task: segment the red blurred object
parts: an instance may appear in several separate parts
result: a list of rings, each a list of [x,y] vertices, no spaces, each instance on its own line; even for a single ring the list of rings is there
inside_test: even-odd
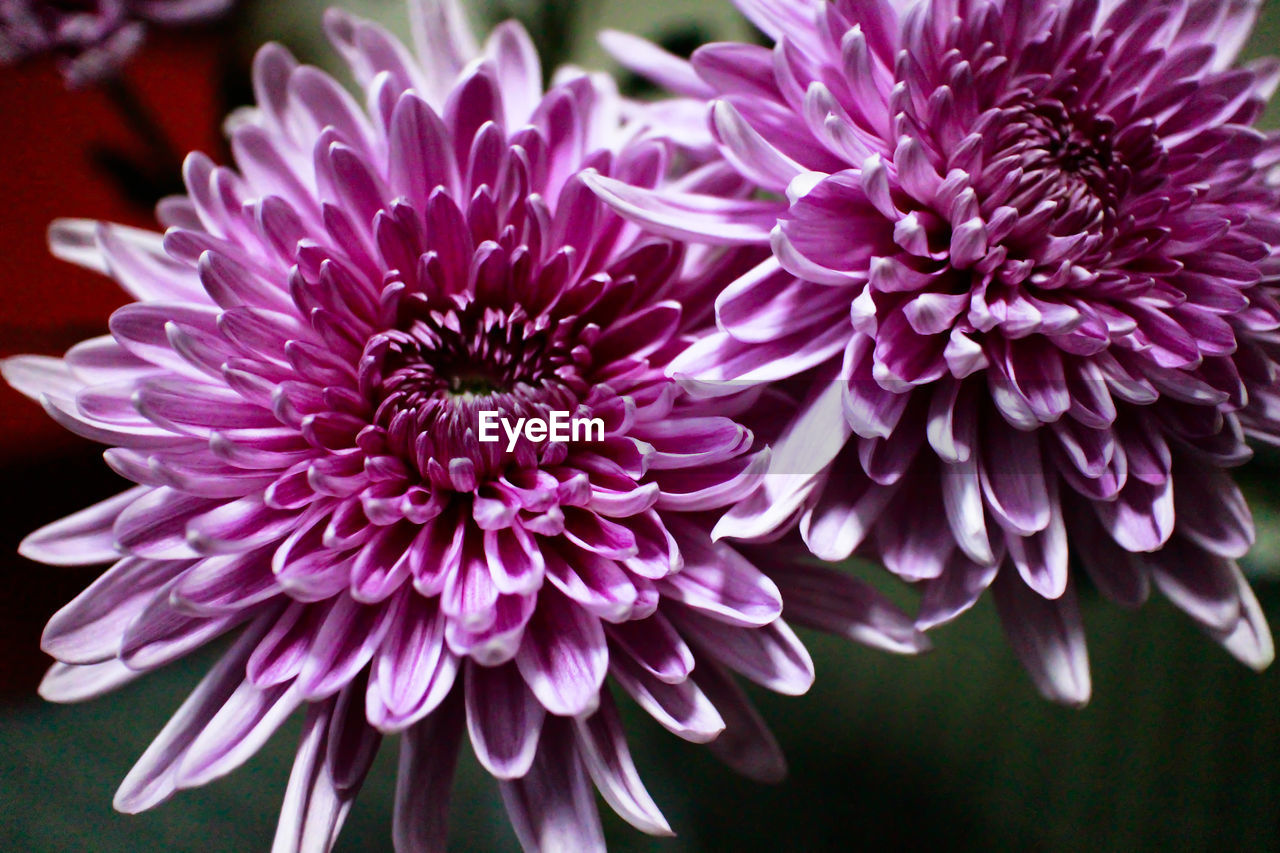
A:
[[[154,228],[154,216],[144,204],[129,201],[125,188],[102,164],[103,151],[153,170],[158,158],[127,124],[105,90],[67,91],[51,62],[0,69],[0,115],[5,119],[0,147],[0,356],[28,353],[59,355],[76,342],[106,332],[108,315],[128,298],[111,280],[52,258],[44,237],[49,223],[59,217],[103,219]],[[120,490],[124,484],[106,469],[97,447],[64,431],[36,405],[0,382],[0,571],[4,573],[5,591],[0,597],[0,691],[29,698],[49,660],[38,649],[43,622],[98,574],[98,568],[59,568],[36,565],[16,555],[17,542],[30,530]],[[221,120],[226,111],[221,89],[231,39],[224,29],[178,32],[155,31],[126,69],[125,82],[162,128],[179,155],[197,148],[222,158]]]
[[[0,70],[0,116],[4,116],[4,132],[0,138],[0,356],[28,353],[59,355],[78,340],[104,333],[109,313],[127,299],[111,280],[57,260],[48,253],[45,234],[49,222],[60,217],[101,219],[154,227],[153,214],[142,205],[128,200],[119,183],[93,157],[93,151],[109,151],[150,166],[147,145],[132,132],[103,89],[69,92],[50,62],[39,62]],[[223,29],[178,32],[152,31],[147,43],[126,67],[124,79],[181,154],[196,148],[215,155],[223,148],[220,127],[225,108],[220,90],[230,39]],[[65,451],[79,445],[36,406],[0,382],[0,466],[36,454]]]

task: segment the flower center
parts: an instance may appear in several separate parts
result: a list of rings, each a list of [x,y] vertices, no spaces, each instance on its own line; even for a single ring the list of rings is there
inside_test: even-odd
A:
[[[373,336],[365,346],[359,369],[360,388],[374,408],[373,425],[384,432],[390,450],[429,477],[433,459],[447,470],[453,459],[469,458],[481,478],[498,473],[507,463],[534,464],[537,451],[522,440],[511,454],[506,451],[506,441],[479,445],[476,439],[481,411],[497,412],[499,418],[547,417],[551,411],[573,411],[586,396],[587,384],[580,374],[585,365],[575,354],[569,326],[544,315],[531,318],[520,305],[497,310],[460,297],[444,305],[428,305],[423,299],[411,298],[402,303],[397,327]]]
[[[1031,195],[1037,204],[1049,199],[1063,203],[1062,215],[1072,220],[1075,228],[1099,225],[1113,217],[1123,192],[1122,167],[1112,145],[1113,123],[1105,118],[1071,113],[1060,103],[1052,101],[1033,105],[1025,110],[1020,121],[1010,122],[1017,128],[1009,133],[1011,153],[1017,153],[1024,176],[1024,186],[1034,185],[1037,191]]]
[[[435,398],[476,397],[510,393],[518,384],[537,385],[563,360],[552,353],[553,342],[546,324],[533,323],[519,313],[483,316],[472,304],[459,311],[431,311],[424,316],[411,319],[404,328],[390,331],[383,336],[386,356],[382,364],[382,387],[385,394],[384,401],[402,401],[407,398]]]

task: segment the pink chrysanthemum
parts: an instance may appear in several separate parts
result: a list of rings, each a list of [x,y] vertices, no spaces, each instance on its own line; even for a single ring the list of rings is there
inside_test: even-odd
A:
[[[165,235],[96,223],[62,222],[51,231],[55,254],[110,274],[138,300],[111,317],[111,334],[74,347],[63,360],[28,356],[4,362],[4,375],[70,430],[112,446],[106,460],[137,487],[29,536],[22,553],[53,564],[116,564],[48,624],[43,647],[58,660],[41,687],[47,699],[73,702],[105,692],[232,630],[234,641],[125,780],[115,804],[133,813],[234,769],[300,706],[307,718],[276,839],[276,850],[328,849],[385,733],[402,733],[394,839],[402,851],[442,848],[453,763],[466,731],[480,763],[497,777],[518,837],[528,850],[589,850],[603,846],[590,777],[616,812],[645,832],[670,832],[634,771],[605,676],[679,737],[711,745],[733,767],[761,779],[779,776],[783,759],[730,672],[784,693],[803,693],[814,677],[807,652],[782,620],[778,587],[744,557],[708,536],[713,513],[748,494],[768,455],[734,419],[752,399],[693,401],[663,374],[666,362],[711,315],[711,295],[753,261],[737,252],[690,250],[645,235],[603,206],[576,174],[583,167],[647,188],[664,183],[669,145],[636,129],[607,79],[567,71],[544,96],[538,61],[522,29],[504,24],[479,54],[453,3],[414,5],[420,62],[381,29],[333,11],[327,29],[368,95],[368,114],[333,79],[268,45],[255,60],[256,106],[230,122],[238,173],[193,154],[185,168],[189,195],[160,205]],[[802,598],[796,618],[907,652],[924,643],[909,619],[846,578],[810,569],[788,577]],[[567,441],[480,442],[481,410],[512,420],[560,411],[603,422],[603,433]],[[716,164],[681,179],[695,192],[740,182]]]
[[[0,64],[7,64],[46,54],[54,55],[67,84],[73,88],[87,85],[114,74],[142,43],[146,25],[174,26],[193,24],[212,20],[226,12],[235,0],[0,0]]]
[[[723,156],[760,187],[787,197],[779,204],[639,190],[602,177],[592,184],[619,209],[669,235],[722,244],[772,243],[773,257],[728,287],[717,300],[719,331],[678,358],[670,370],[702,379],[758,382],[801,376],[811,390],[774,455],[768,484],[727,516],[718,533],[757,538],[796,520],[812,552],[834,561],[859,550],[923,589],[919,626],[937,626],[969,608],[988,586],[1015,648],[1046,695],[1075,704],[1087,701],[1091,684],[1069,562],[1073,555],[1104,595],[1131,606],[1146,599],[1150,580],[1243,662],[1262,669],[1274,658],[1269,628],[1236,564],[1255,536],[1244,500],[1225,470],[1249,458],[1245,435],[1274,443],[1278,436],[1276,275],[1280,274],[1280,197],[1268,175],[1280,143],[1250,127],[1278,79],[1275,62],[1233,69],[1258,3],[1181,0],[1146,2],[959,0],[739,0],[739,6],[777,45],[714,44],[695,52],[690,65],[616,34],[619,57],[687,95],[713,102],[710,125]]]

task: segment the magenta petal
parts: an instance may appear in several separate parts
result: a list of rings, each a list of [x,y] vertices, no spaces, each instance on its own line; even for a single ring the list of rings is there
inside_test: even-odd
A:
[[[881,486],[869,480],[857,465],[855,444],[851,443],[832,464],[833,471],[813,504],[801,515],[799,527],[802,538],[813,554],[825,560],[836,561],[847,559],[861,544],[877,523],[897,490],[892,486]]]
[[[213,617],[191,616],[174,606],[166,595],[160,595],[153,598],[142,613],[129,625],[120,641],[119,654],[121,661],[132,668],[143,670],[159,667],[203,645],[233,627],[261,612],[278,612],[278,608],[270,604],[260,608]]]
[[[359,552],[351,567],[351,595],[355,600],[368,604],[376,604],[386,600],[409,579],[409,564],[413,541],[419,532],[419,528],[411,524],[403,523],[381,528]]]
[[[603,629],[598,618],[587,613],[557,592],[545,591],[539,596],[537,609],[530,620],[515,662],[529,687],[548,712],[564,716],[575,716],[595,708],[607,669],[609,658]]]
[[[495,616],[492,624],[481,632],[469,632],[457,622],[451,620],[446,623],[445,637],[450,649],[457,655],[469,657],[482,665],[495,666],[514,658],[519,649],[529,621],[537,607],[537,594],[528,596],[502,595],[498,597],[495,607]]]
[[[1046,529],[1051,517],[1050,500],[1042,464],[1039,440],[1035,433],[1024,432],[997,423],[984,437],[983,460],[980,469],[982,489],[986,505],[999,521],[1023,536]]]
[[[192,565],[186,561],[155,561],[127,557],[109,569],[74,600],[54,614],[45,628],[41,641],[41,649],[63,662],[83,665],[103,662],[117,656],[126,631],[134,621],[162,591],[170,581]]]
[[[1090,579],[1105,597],[1126,607],[1138,607],[1147,600],[1150,590],[1149,570],[1137,556],[1118,545],[1103,528],[1090,507],[1068,506],[1074,552],[1078,554]]]
[[[660,581],[660,589],[673,599],[727,624],[753,627],[765,625],[773,621],[782,612],[782,600],[775,584],[743,557],[724,543],[711,543],[704,532],[692,526],[681,526],[676,530],[685,560],[684,569]]]
[[[269,550],[208,558],[198,562],[183,574],[171,591],[172,601],[183,609],[199,615],[222,615],[247,608],[277,595],[281,590],[272,571]]]
[[[113,525],[118,514],[149,491],[146,487],[139,486],[45,526],[25,537],[19,547],[19,553],[28,558],[53,565],[80,565],[113,561],[119,558],[120,552],[116,546]]]
[[[176,772],[179,787],[185,788],[203,785],[232,771],[253,755],[301,703],[301,697],[292,686],[278,685],[262,690],[245,680],[208,722],[184,754]]]
[[[784,695],[800,695],[808,691],[814,680],[813,663],[806,649],[784,621],[778,620],[760,628],[744,628],[730,626],[681,608],[668,608],[668,614],[700,652],[761,685]]]
[[[1094,503],[1099,520],[1117,543],[1130,552],[1152,552],[1162,547],[1173,533],[1174,523],[1173,480],[1169,479],[1159,486],[1153,486],[1136,479],[1129,479],[1115,501]]]
[[[297,684],[304,697],[311,701],[331,695],[346,685],[370,661],[388,627],[390,609],[359,604],[348,596],[340,596],[335,602],[315,634],[303,660],[298,676]]]
[[[1016,573],[1005,567],[997,577],[992,589],[1001,622],[1013,647],[1041,693],[1047,698],[1069,705],[1082,706],[1088,702],[1091,692],[1091,681],[1082,625],[1073,589],[1069,586],[1058,600],[1047,600],[1030,590]]]
[[[538,755],[528,773],[523,778],[499,782],[503,799],[521,845],[527,850],[570,850],[592,853],[606,849],[590,782],[574,740],[571,721],[548,719]]]
[[[1005,537],[1009,555],[1020,575],[1031,589],[1046,598],[1058,598],[1065,590],[1068,580],[1068,535],[1057,500],[1056,487],[1051,489],[1051,511],[1050,522],[1046,529],[1026,537],[1010,534]]]
[[[915,624],[920,630],[926,630],[950,621],[973,606],[995,579],[999,565],[995,563],[986,565],[976,564],[959,554],[954,554],[940,576],[923,582],[923,592]]]
[[[293,680],[301,669],[311,640],[329,611],[329,605],[319,605],[313,606],[295,602],[286,605],[246,662],[246,673],[249,680],[260,688]]]
[[[690,239],[728,245],[767,243],[779,210],[774,202],[728,200],[696,194],[671,192],[659,193],[634,187],[588,171],[581,176],[584,183],[606,203],[623,215],[645,225],[651,231],[675,239]]]
[[[469,632],[482,632],[491,627],[497,617],[497,606],[500,594],[489,571],[478,536],[471,536],[466,538],[462,551],[459,569],[446,576],[441,602],[442,611],[463,629]]]
[[[624,820],[642,831],[653,835],[668,836],[673,835],[669,825],[643,785],[632,759],[612,696],[606,691],[601,694],[601,705],[595,714],[574,719],[576,738],[582,760],[604,799]]]
[[[137,813],[152,807],[170,796],[176,788],[176,772],[183,755],[218,711],[243,682],[245,661],[270,624],[270,619],[262,619],[246,630],[200,683],[144,753],[122,783],[115,797],[114,806],[122,812]]]
[[[1175,491],[1174,500],[1178,533],[1216,555],[1231,559],[1238,559],[1244,556],[1253,545],[1256,537],[1253,521],[1247,504],[1239,488],[1222,472],[1207,470],[1193,470],[1194,480]]]
[[[1227,630],[1210,632],[1231,654],[1243,663],[1257,671],[1262,671],[1273,663],[1275,656],[1274,642],[1264,614],[1252,590],[1243,576],[1237,573],[1241,613],[1238,622]]]
[[[47,701],[61,703],[72,703],[89,700],[109,692],[138,677],[141,673],[127,667],[118,660],[113,659],[99,663],[84,665],[72,665],[56,662],[49,669],[39,685],[38,691],[40,696]]]
[[[604,49],[619,62],[631,70],[642,74],[664,88],[703,100],[713,95],[711,88],[701,81],[687,60],[682,59],[643,39],[619,31],[607,30],[599,34],[599,40]]]
[[[845,350],[844,369],[849,378],[845,384],[842,405],[845,418],[853,432],[864,438],[889,438],[898,424],[911,398],[911,394],[886,390],[873,378],[872,339],[867,336],[857,335]]]
[[[661,476],[661,491],[655,504],[662,510],[696,511],[721,508],[741,495],[751,490],[752,486],[761,483],[771,461],[771,452],[766,448],[750,455],[699,468],[664,472]]]
[[[841,635],[870,646],[894,652],[912,654],[931,648],[929,640],[916,628],[911,619],[871,586],[840,571],[796,561],[775,573],[775,579],[783,598],[788,621]]]
[[[187,540],[196,551],[203,554],[237,553],[284,538],[293,529],[297,519],[297,512],[271,509],[258,496],[250,496],[223,505],[190,519],[187,528]]]
[[[637,555],[637,547],[634,534],[624,525],[604,518],[597,514],[570,507],[565,510],[565,538],[587,551],[612,559],[625,559]]]
[[[549,555],[547,577],[562,593],[590,613],[607,622],[624,622],[632,615],[638,596],[637,588],[629,573],[617,562],[590,552],[578,551],[563,558],[557,555]]]
[[[825,270],[840,272],[865,271],[872,257],[888,249],[890,227],[868,199],[856,172],[848,171],[827,176],[793,205],[782,218],[781,230],[790,244],[803,258]],[[792,269],[799,277],[808,278],[801,269]],[[847,239],[850,234],[859,235],[856,240]]]
[[[48,396],[60,397],[65,400],[73,400],[85,384],[79,381],[65,361],[47,356],[19,356],[0,360],[0,369],[6,382],[20,393],[38,402]]]
[[[767,784],[777,784],[787,776],[787,764],[780,746],[744,692],[722,668],[712,662],[699,666],[696,681],[724,717],[726,725],[725,731],[707,746],[712,752],[732,769],[755,781]]]
[[[838,292],[797,279],[780,268],[776,259],[770,258],[737,279],[721,292],[716,299],[716,318],[720,326],[737,341],[763,343],[774,341],[790,333],[798,311],[817,313],[821,305],[842,317],[847,310],[847,300]]]
[[[657,580],[681,569],[683,565],[683,558],[673,535],[665,526],[660,515],[654,509],[628,520],[628,524],[635,535],[638,553],[622,562],[628,570],[641,578]]]
[[[515,526],[501,531],[487,530],[484,535],[484,548],[491,577],[499,592],[507,594],[529,594],[535,591],[542,581],[546,566],[540,545],[520,527]]]
[[[358,693],[348,690],[341,695],[310,706],[283,803],[273,849],[301,853],[311,850],[327,850],[332,847],[376,753],[380,738],[354,711],[359,710]]]
[[[214,507],[214,502],[206,499],[194,498],[165,487],[148,491],[120,512],[115,521],[114,530],[119,547],[131,554],[159,559],[180,559],[200,556],[187,542],[186,527],[189,521]]]
[[[766,347],[743,343],[723,332],[710,334],[690,346],[667,366],[668,374],[702,393],[725,394],[738,390],[739,386],[726,383],[733,380],[748,383],[775,381],[795,375],[824,362],[844,348],[848,334],[840,324],[812,329],[804,329],[777,339]]]
[[[663,683],[676,684],[684,681],[692,671],[695,665],[694,655],[681,635],[661,613],[655,613],[646,619],[632,620],[607,626],[606,630],[612,643],[611,655],[626,654],[642,669]]]
[[[1240,585],[1242,576],[1234,561],[1216,556],[1180,539],[1175,539],[1158,552],[1142,559],[1149,569],[1153,580],[1162,593],[1178,607],[1211,631],[1229,632],[1237,623],[1241,615]]]
[[[461,691],[454,691],[436,711],[407,730],[402,737],[393,823],[393,837],[396,849],[441,853],[446,850],[448,809],[454,771],[463,737],[465,713]]]
[[[774,443],[769,472],[760,489],[722,518],[713,531],[714,537],[731,536],[755,538],[774,532],[789,520],[824,479],[824,469],[837,459],[851,435],[851,429],[842,413],[842,384],[836,381],[825,381],[819,383],[802,405],[797,416]]]
[[[444,635],[446,621],[439,613],[436,603],[420,601],[405,595],[397,604],[385,637],[371,664],[365,714],[371,724],[383,731],[399,730],[411,725],[434,711],[452,689],[459,664],[457,657],[445,646]]]
[[[525,684],[516,666],[510,663],[490,668],[468,662],[465,678],[465,688],[467,723],[472,745],[478,760],[491,774],[500,779],[514,779],[526,775],[533,762],[546,711]]]
[[[765,188],[778,192],[784,191],[790,182],[807,169],[773,145],[746,121],[730,102],[721,100],[712,105],[712,127],[726,157],[741,172]]]
[[[309,707],[280,814],[273,850],[282,853],[299,853],[319,846],[322,850],[332,844],[351,804],[343,803],[323,773],[323,759],[334,699]]]
[[[611,672],[621,686],[647,712],[664,727],[681,738],[697,743],[706,743],[715,739],[725,728],[725,722],[709,699],[691,678],[677,684],[665,684],[625,657],[617,656],[611,662]]]

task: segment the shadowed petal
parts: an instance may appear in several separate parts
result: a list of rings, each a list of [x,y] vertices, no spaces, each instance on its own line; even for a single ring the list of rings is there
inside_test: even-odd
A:
[[[605,846],[591,785],[575,743],[570,721],[550,718],[545,728],[542,747],[528,773],[521,779],[500,781],[500,790],[521,845],[528,851],[603,851]]]
[[[1082,625],[1073,590],[1070,586],[1058,600],[1047,600],[1032,592],[1017,575],[1006,567],[997,577],[992,589],[998,613],[1009,640],[1040,691],[1045,697],[1066,704],[1082,706],[1088,702],[1091,692],[1091,681]]]
[[[469,663],[467,667],[465,695],[468,730],[476,757],[489,772],[499,779],[514,779],[526,775],[533,762],[546,711],[525,684],[516,666],[510,663],[491,668]]]

